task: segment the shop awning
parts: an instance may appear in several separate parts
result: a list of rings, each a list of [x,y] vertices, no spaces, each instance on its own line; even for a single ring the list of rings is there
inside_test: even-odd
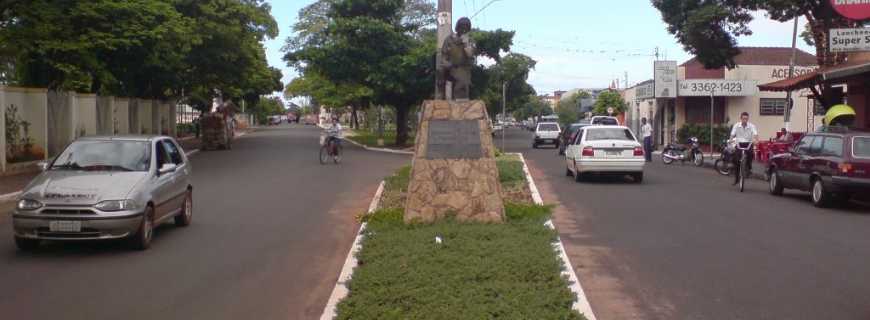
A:
[[[807,88],[816,84],[816,82],[819,77],[819,69],[796,77],[789,78],[766,84],[758,85],[759,90],[764,91],[793,91]]]
[[[864,74],[870,72],[870,62],[863,61],[865,62],[849,63],[832,67],[829,68],[822,73],[822,79],[825,81],[831,81],[838,80],[853,76]]]
[[[821,68],[809,73],[795,77],[764,84],[758,86],[761,91],[792,91],[809,88],[823,82],[828,83],[836,82],[853,76],[870,73],[870,62],[862,61],[857,62],[853,62],[825,68]]]

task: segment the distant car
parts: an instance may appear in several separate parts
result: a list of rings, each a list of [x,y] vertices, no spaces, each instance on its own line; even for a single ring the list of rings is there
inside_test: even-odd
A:
[[[546,144],[551,144],[558,148],[559,144],[559,135],[561,130],[558,123],[553,123],[546,122],[542,123],[538,123],[536,128],[535,133],[534,139],[532,147],[537,149],[539,145]]]
[[[795,189],[811,192],[812,203],[818,207],[826,207],[835,202],[846,202],[855,195],[870,195],[870,132],[865,131],[839,130],[834,129],[823,132],[806,134],[786,153],[775,155],[770,159],[767,170],[770,194],[782,195],[785,189]]]
[[[559,137],[560,141],[558,155],[564,155],[565,153],[566,146],[570,144],[575,138],[576,133],[582,128],[591,125],[587,123],[575,123],[567,126],[563,129]]]
[[[44,170],[24,189],[13,212],[13,226],[16,245],[22,250],[36,250],[43,240],[73,241],[92,240],[126,239],[133,248],[144,250],[150,246],[154,227],[172,218],[177,226],[183,227],[191,224],[193,211],[193,187],[191,179],[191,166],[183,150],[173,138],[162,136],[122,136],[118,137],[91,137],[78,139],[72,143],[53,161],[39,164]]]
[[[609,116],[593,116],[590,121],[592,125],[620,125],[620,124],[617,118]]]
[[[581,181],[589,174],[612,175],[620,176],[631,175],[636,183],[642,183],[645,163],[643,148],[629,128],[622,126],[598,126],[592,125],[580,129],[573,142],[566,149],[566,175],[574,177],[577,182]]]
[[[501,123],[494,123],[492,126],[492,135],[495,136],[501,134],[501,133],[504,129],[504,125]]]

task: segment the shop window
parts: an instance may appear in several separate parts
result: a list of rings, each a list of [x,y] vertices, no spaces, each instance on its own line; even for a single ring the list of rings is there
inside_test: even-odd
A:
[[[780,99],[764,98],[760,98],[760,115],[765,116],[780,116],[784,115],[785,109],[787,104],[785,99]]]

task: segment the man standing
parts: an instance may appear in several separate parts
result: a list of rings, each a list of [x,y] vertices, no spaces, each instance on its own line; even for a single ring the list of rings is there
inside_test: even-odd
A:
[[[641,130],[643,138],[644,153],[646,162],[652,162],[652,126],[648,123],[645,117],[642,120],[642,125]]]
[[[743,112],[740,117],[741,121],[733,126],[730,134],[731,140],[735,140],[739,146],[739,148],[745,148],[750,147],[747,151],[747,167],[751,173],[754,156],[754,145],[758,140],[758,132],[756,126],[749,122],[749,115],[747,112]],[[733,157],[734,168],[737,168],[741,157],[738,154]],[[739,181],[739,177],[737,173],[740,170],[733,170],[735,178],[734,182],[735,186]]]

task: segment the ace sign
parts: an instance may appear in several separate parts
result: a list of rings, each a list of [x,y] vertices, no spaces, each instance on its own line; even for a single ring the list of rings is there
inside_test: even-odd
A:
[[[866,0],[830,0],[831,4],[835,11],[844,17],[853,20],[865,20],[870,19],[870,1]]]
[[[829,47],[832,52],[836,53],[841,52],[870,51],[870,28],[848,28],[844,29],[831,29],[829,35],[830,43]]]

